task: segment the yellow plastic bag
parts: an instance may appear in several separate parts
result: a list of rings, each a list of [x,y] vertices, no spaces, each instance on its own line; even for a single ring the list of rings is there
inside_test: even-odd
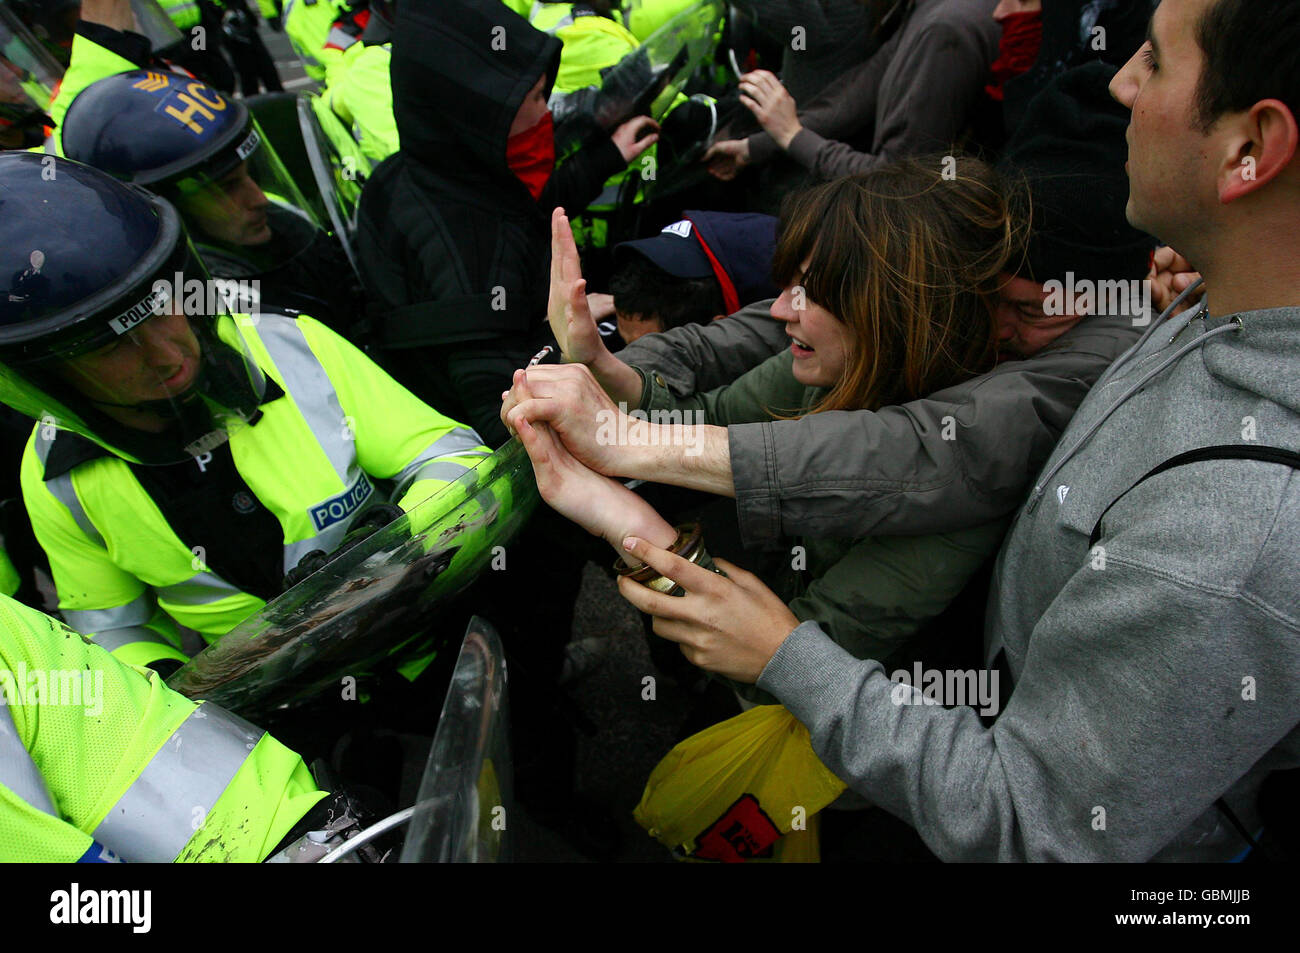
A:
[[[638,823],[681,859],[730,862],[752,861],[818,862],[817,813],[839,796],[847,786],[824,766],[813,751],[807,729],[781,705],[759,706],[696,734],[674,747],[652,772],[634,816]]]

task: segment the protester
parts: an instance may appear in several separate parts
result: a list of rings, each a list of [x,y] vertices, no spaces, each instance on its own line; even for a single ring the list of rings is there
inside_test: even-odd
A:
[[[632,118],[608,134],[596,131],[581,149],[556,166],[552,122],[546,101],[559,61],[560,41],[537,31],[497,0],[452,0],[435,8],[416,3],[398,6],[392,64],[394,110],[403,149],[377,168],[363,190],[358,216],[358,253],[362,278],[374,299],[374,342],[386,367],[419,395],[478,426],[491,446],[507,438],[498,418],[499,395],[513,371],[540,349],[547,261],[547,214],[555,204],[581,208],[597,196],[603,182],[657,141],[656,125],[647,117]]]
[[[731,383],[707,392],[664,401],[650,410],[717,424],[881,406],[950,385],[993,363],[992,307],[999,277],[1022,237],[991,168],[967,159],[954,179],[942,179],[934,162],[899,162],[862,177],[846,178],[795,198],[785,217],[772,273],[786,288],[771,309],[793,345]],[[779,583],[792,610],[802,619],[816,619],[833,631],[835,640],[858,657],[889,657],[954,597],[1000,542],[1006,522],[997,520],[971,529],[922,537],[791,540],[794,552],[805,551],[807,572],[783,571]],[[530,404],[525,400],[507,419],[520,430],[534,464],[543,497],[559,511],[617,546],[629,532],[671,544],[677,533],[633,492],[575,462],[546,428],[530,429],[525,422]],[[552,258],[561,262],[555,278],[563,290],[573,285],[577,256],[565,218],[556,212]],[[546,380],[549,367],[515,375],[523,397],[531,379]],[[913,255],[916,248],[945,249],[944,255]],[[569,303],[575,311],[585,307],[580,291]]]
[[[777,293],[770,279],[777,220],[771,216],[687,210],[683,219],[664,227],[657,236],[625,242],[615,247],[615,268],[610,278],[611,300],[621,338],[627,344],[648,333],[656,333],[690,323],[700,324],[736,311],[741,305]]]
[[[1292,826],[1288,814],[1261,817],[1260,794],[1274,772],[1295,767],[1300,709],[1300,601],[1298,590],[1300,403],[1293,388],[1299,291],[1291,265],[1298,250],[1287,227],[1297,209],[1300,7],[1273,7],[1268,18],[1233,0],[1164,0],[1153,17],[1149,39],[1111,84],[1115,97],[1131,110],[1128,217],[1180,247],[1212,288],[1205,305],[1152,327],[1140,345],[1113,366],[1080,409],[1021,511],[999,557],[985,633],[987,662],[1002,658],[1015,687],[993,727],[983,726],[972,708],[924,706],[913,686],[900,694],[877,662],[855,660],[745,574],[725,580],[638,540],[627,550],[688,590],[676,600],[623,581],[621,589],[634,605],[661,618],[656,631],[684,645],[695,663],[771,691],[808,727],[821,760],[864,795],[914,826],[932,849],[944,859],[1229,860],[1255,848],[1257,832]]]
[[[974,526],[1014,512],[1088,388],[1151,320],[1140,294],[1089,306],[1087,318],[1062,289],[1055,301],[1061,313],[1045,316],[1046,286],[1030,282],[1032,296],[1007,276],[1029,274],[1044,282],[1072,265],[1082,274],[1143,275],[1151,240],[1123,222],[1123,188],[1113,185],[1122,154],[1122,120],[1069,104],[1075,96],[1094,103],[1108,77],[1094,70],[1081,85],[1063,76],[1035,107],[1038,117],[1007,170],[1026,177],[1034,195],[1071,184],[1039,209],[1023,266],[1009,268],[997,308],[998,332],[1007,360],[975,379],[893,407],[715,427],[701,426],[689,457],[681,440],[665,430],[646,445],[595,444],[594,411],[611,399],[629,411],[653,406],[667,390],[680,395],[711,389],[758,365],[789,344],[764,301],[720,321],[647,336],[611,356],[589,324],[569,320],[554,328],[567,360],[590,369],[564,368],[565,392],[549,395],[548,419],[581,461],[603,473],[667,483],[734,497],[743,541],[749,545],[784,535],[858,536],[939,532]],[[1042,177],[1040,169],[1071,155],[1063,171]]]
[[[867,61],[844,73],[796,114],[796,103],[778,78],[766,70],[753,71],[741,77],[742,102],[753,112],[765,131],[752,137],[715,142],[703,157],[714,176],[729,180],[745,165],[767,161],[781,149],[818,179],[830,179],[844,174],[865,172],[893,158],[949,149],[971,119],[971,112],[998,51],[998,25],[992,20],[993,0],[916,0],[896,34]],[[842,140],[852,137],[864,140],[863,151]]]

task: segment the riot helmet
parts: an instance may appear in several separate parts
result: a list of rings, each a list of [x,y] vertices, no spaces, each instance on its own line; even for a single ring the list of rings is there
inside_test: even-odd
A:
[[[246,106],[193,78],[174,73],[136,70],[107,77],[87,87],[70,104],[60,133],[67,156],[94,166],[120,179],[149,187],[175,204],[208,271],[220,278],[250,278],[278,269],[305,252],[324,230]]]
[[[28,152],[0,152],[0,400],[39,422],[38,433],[49,441],[60,430],[71,431],[134,463],[161,464],[178,462],[212,449],[255,418],[270,386],[246,345],[240,325],[249,319],[230,314],[190,244],[176,210],[167,201],[77,162]]]

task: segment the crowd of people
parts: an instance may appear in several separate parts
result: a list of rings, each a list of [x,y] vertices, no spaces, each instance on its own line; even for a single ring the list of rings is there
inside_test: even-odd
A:
[[[396,630],[364,676],[366,703],[313,702],[263,728],[164,684],[189,659],[384,528],[464,503],[460,488],[523,446],[543,505],[480,578],[429,625],[459,635],[473,610],[499,628],[509,661],[517,795],[528,815],[598,860],[617,855],[609,805],[576,794],[574,710],[563,686],[582,670],[568,645],[583,567],[595,561],[644,618],[651,659],[692,699],[678,741],[780,705],[816,767],[752,763],[810,791],[829,778],[845,791],[823,810],[822,849],[844,860],[891,856],[833,850],[842,831],[883,812],[903,822],[921,852],[945,860],[1276,860],[1299,849],[1288,807],[1300,766],[1300,397],[1289,371],[1300,298],[1290,225],[1300,210],[1300,3],[1246,0],[781,0],[693,0],[333,0],[260,7],[269,25],[288,34],[317,90],[284,94],[243,0],[155,6],[153,0],[3,1],[4,63],[19,81],[0,116],[0,391],[6,432],[0,644],[0,860],[312,860],[404,803],[401,737],[434,723],[457,644]],[[23,698],[16,671],[92,671],[105,683],[94,720]],[[717,805],[729,845],[670,844],[703,859],[769,857],[787,826],[733,813],[747,787]],[[207,24],[225,35],[230,63],[190,39]],[[54,89],[16,53],[28,55],[63,76]],[[382,837],[359,854],[380,861],[396,853]]]

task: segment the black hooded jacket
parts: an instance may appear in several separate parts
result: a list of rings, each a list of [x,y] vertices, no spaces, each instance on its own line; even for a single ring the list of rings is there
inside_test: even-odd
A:
[[[376,168],[361,197],[358,226],[358,257],[362,278],[371,296],[375,343],[382,350],[419,348],[420,356],[380,354],[396,378],[447,414],[461,415],[486,437],[495,429],[500,392],[509,386],[509,372],[543,331],[549,275],[551,209],[559,204],[576,213],[597,196],[605,180],[625,166],[618,150],[606,133],[598,133],[558,166],[537,202],[506,164],[508,129],[529,90],[543,73],[548,96],[558,65],[562,42],[537,30],[497,0],[440,0],[436,3],[402,3],[398,8],[391,70],[395,117],[403,148]],[[476,394],[468,395],[465,380],[447,389],[448,379],[464,372],[447,364],[463,358],[475,361]],[[484,362],[511,366],[499,380]]]

